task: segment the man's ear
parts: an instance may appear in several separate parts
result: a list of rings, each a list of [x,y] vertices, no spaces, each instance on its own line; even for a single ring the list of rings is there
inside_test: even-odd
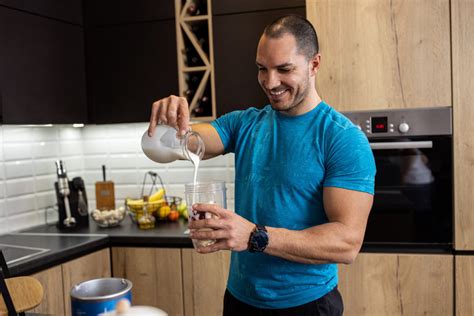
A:
[[[318,71],[320,66],[321,58],[321,54],[319,53],[317,53],[312,59],[310,62],[310,68],[311,74],[315,75]]]

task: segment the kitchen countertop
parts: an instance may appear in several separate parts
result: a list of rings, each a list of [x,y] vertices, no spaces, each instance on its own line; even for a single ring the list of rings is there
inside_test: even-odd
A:
[[[88,228],[61,230],[54,225],[43,225],[0,236],[0,248],[8,245],[22,247],[9,252],[6,250],[6,258],[10,272],[12,276],[27,275],[71,260],[103,248],[112,247],[144,247],[193,248],[192,243],[187,232],[187,222],[181,220],[175,223],[158,223],[154,229],[146,230],[140,230],[127,216],[120,226],[112,228],[101,228],[94,221],[90,220]],[[453,254],[452,245],[426,245],[422,244],[412,245],[407,244],[393,245],[382,243],[364,243],[360,252],[387,253],[430,253]],[[26,258],[19,260],[19,253],[27,253],[28,251],[37,252]]]
[[[35,248],[36,253],[27,258],[18,261],[13,258],[6,258],[11,276],[30,274],[65,262],[100,249],[117,246],[148,247],[193,248],[192,243],[185,231],[187,230],[187,222],[181,221],[174,223],[158,223],[154,229],[146,230],[141,230],[127,217],[119,226],[112,228],[102,228],[90,219],[89,227],[66,230],[60,230],[54,225],[43,225],[16,232],[11,233],[0,236],[0,247],[4,245],[19,246],[25,249]]]

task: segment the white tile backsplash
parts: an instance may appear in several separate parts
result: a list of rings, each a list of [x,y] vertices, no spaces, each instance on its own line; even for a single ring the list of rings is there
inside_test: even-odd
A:
[[[31,142],[33,138],[32,132],[33,128],[31,127],[25,126],[9,125],[5,125],[1,128],[3,128],[3,141],[4,143],[21,142]]]
[[[61,157],[82,155],[83,154],[83,150],[82,141],[78,140],[71,140],[67,141],[63,140],[60,144],[60,150],[59,152]]]
[[[91,155],[103,154],[107,154],[109,146],[108,147],[109,141],[102,139],[99,140],[95,139],[93,140],[88,140],[84,142],[83,146],[84,154]]]
[[[63,160],[70,179],[76,176],[82,177],[86,184],[86,191],[90,210],[95,209],[95,182],[102,181],[102,165],[107,165],[107,179],[115,182],[116,206],[122,205],[126,197],[138,198],[142,189],[143,178],[148,171],[156,172],[161,176],[169,195],[184,197],[184,184],[192,181],[194,168],[191,162],[179,161],[167,164],[161,164],[151,161],[141,152],[140,143],[142,135],[148,127],[148,123],[93,125],[75,129],[69,125],[62,125],[50,127],[14,126],[0,126],[0,159],[2,163],[0,170],[0,234],[45,223],[45,208],[56,207],[56,194],[53,187],[56,177],[55,161],[59,159]],[[234,187],[233,154],[231,154],[200,162],[199,181],[224,180],[227,184],[228,207],[234,206]],[[148,175],[144,190],[147,194],[151,186],[151,179]],[[56,211],[49,210],[50,222],[58,217]]]
[[[38,193],[36,195],[36,204],[38,208],[39,209],[43,209],[49,207],[53,207],[55,206],[57,202],[56,195],[55,191],[52,190],[50,191]]]
[[[59,152],[59,146],[58,142],[54,142],[48,141],[49,142],[40,141],[42,142],[34,143],[32,145],[32,154],[33,158],[37,159],[46,158],[57,157]]]
[[[84,128],[82,134],[82,139],[87,140],[97,139],[101,139],[106,138],[108,134],[107,131],[107,125],[89,125]]]
[[[56,168],[55,164],[56,158],[51,158],[49,159],[36,159],[33,161],[33,165],[34,173],[36,176],[44,175],[48,175],[55,174],[56,170]]]
[[[25,160],[23,161],[6,162],[4,163],[6,174],[6,178],[9,179],[13,179],[25,177],[32,177],[34,173],[33,172],[33,164],[31,160]]]
[[[20,143],[10,143],[4,142],[3,145],[3,156],[5,161],[13,161],[20,160],[31,159],[32,157],[31,143],[26,142]]]
[[[84,168],[84,159],[82,155],[81,156],[67,157],[62,157],[62,159],[65,164],[66,170],[69,172],[77,171],[82,172]]]
[[[9,231],[16,230],[24,229],[30,227],[39,225],[44,224],[44,215],[37,210],[34,210],[29,212],[12,215],[8,217],[7,221],[8,229]]]
[[[93,156],[84,155],[84,169],[86,170],[90,170],[94,171],[101,170],[101,166],[104,165],[108,166],[109,161],[108,157],[103,155]]]
[[[6,201],[6,211],[8,216],[13,216],[11,215],[22,213],[34,211],[36,210],[35,200],[35,196],[34,194],[30,194],[30,195],[15,197],[8,197]]]
[[[6,194],[9,198],[11,197],[24,195],[31,194],[35,192],[34,183],[34,179],[32,178],[25,178],[23,179],[15,180],[11,180],[6,183]]]
[[[5,202],[2,198],[0,201],[0,219],[6,216],[5,207],[4,208]]]
[[[54,190],[54,184],[57,180],[57,178],[54,174],[50,174],[50,175],[36,177],[35,180],[35,189],[36,193],[37,193]]]
[[[32,135],[32,139],[35,141],[57,141],[58,137],[58,129],[53,127],[31,127],[30,130]]]
[[[137,155],[135,154],[120,154],[111,156],[110,155],[108,167],[109,165],[111,169],[136,169],[137,167]]]
[[[67,126],[68,127],[64,126],[63,127],[59,127],[59,138],[62,140],[82,140],[82,128],[75,128]]]
[[[141,144],[139,140],[135,139],[111,139],[108,141],[109,147],[109,153],[115,154],[130,153],[138,153],[141,149]]]

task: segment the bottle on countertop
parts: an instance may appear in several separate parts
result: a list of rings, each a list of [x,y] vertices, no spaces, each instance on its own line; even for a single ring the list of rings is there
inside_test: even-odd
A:
[[[144,230],[149,229],[151,229],[155,227],[155,219],[152,215],[149,208],[149,196],[145,195],[144,197],[143,195],[143,203],[144,201],[143,208],[143,213],[141,213],[137,219],[138,225],[139,228]]]

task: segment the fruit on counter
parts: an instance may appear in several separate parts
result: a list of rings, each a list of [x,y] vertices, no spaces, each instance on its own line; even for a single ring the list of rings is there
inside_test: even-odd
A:
[[[133,199],[127,198],[126,201],[126,205],[130,208],[136,211],[138,210],[142,210],[143,208],[144,203],[143,199]]]
[[[177,210],[181,212],[186,211],[187,211],[187,205],[185,201],[183,201],[177,206]]]
[[[142,211],[144,206],[144,202],[143,199],[133,199],[127,198],[125,202],[128,207],[129,208],[135,212]],[[150,202],[150,197],[148,203],[148,208],[150,212],[155,212],[158,208],[158,207],[162,205],[166,201],[162,198],[157,200],[151,201]]]
[[[165,194],[165,190],[162,188],[161,187],[158,191],[149,197],[149,202],[155,202],[163,199]]]
[[[178,211],[181,218],[187,219],[188,217],[187,209],[187,205],[185,201],[182,201],[177,207],[177,211]]]
[[[97,209],[93,211],[91,215],[92,215],[93,219],[97,222],[99,226],[105,227],[109,227],[116,226],[124,219],[125,215],[125,208],[122,206],[117,209],[105,210],[101,210]]]
[[[166,205],[164,205],[159,208],[158,213],[159,218],[164,219],[170,214],[171,210],[170,206]]]
[[[176,210],[171,210],[169,214],[168,215],[168,220],[173,221],[177,221],[179,219],[180,213]]]

